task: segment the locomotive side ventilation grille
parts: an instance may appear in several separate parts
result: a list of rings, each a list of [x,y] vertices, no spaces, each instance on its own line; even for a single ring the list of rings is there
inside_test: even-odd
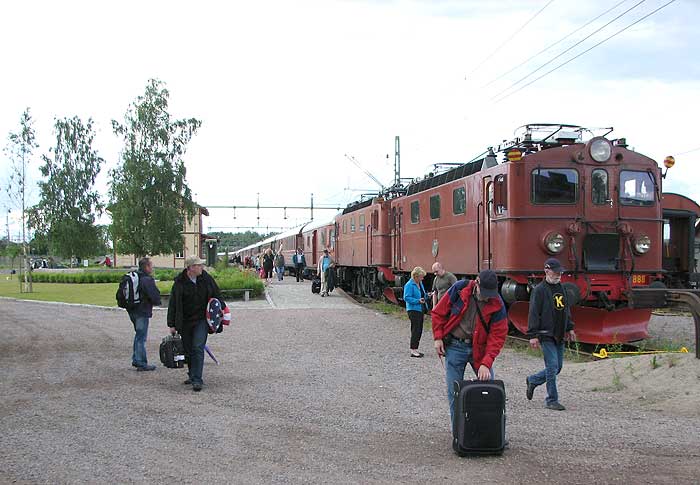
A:
[[[481,170],[483,160],[484,159],[462,165],[438,175],[426,179],[408,186],[407,191],[407,195],[412,195],[453,181],[473,174]]]
[[[614,233],[605,233],[603,234],[589,234],[585,237],[583,247],[583,260],[585,269],[589,271],[613,271],[619,269],[620,251],[620,238],[618,234]]]

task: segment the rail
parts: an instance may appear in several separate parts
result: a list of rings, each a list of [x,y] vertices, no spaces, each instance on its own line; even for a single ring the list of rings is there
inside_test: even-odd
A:
[[[688,306],[694,319],[695,335],[695,348],[696,358],[700,359],[700,290],[688,290],[657,288],[634,288],[629,291],[629,304],[630,308],[652,308],[667,307],[671,303],[683,303]]]

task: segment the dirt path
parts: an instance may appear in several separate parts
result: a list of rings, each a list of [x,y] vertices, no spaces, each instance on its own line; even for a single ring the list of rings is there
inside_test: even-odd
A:
[[[541,359],[508,350],[497,359],[496,373],[507,383],[509,448],[503,456],[460,460],[451,451],[443,370],[431,351],[431,335],[423,336],[424,359],[408,358],[409,322],[387,317],[355,305],[334,305],[324,300],[324,308],[315,308],[313,299],[305,308],[288,309],[236,306],[232,328],[208,341],[222,365],[206,360],[204,391],[196,394],[181,383],[185,372],[159,367],[155,372],[137,373],[129,366],[133,331],[125,313],[114,310],[0,300],[0,367],[3,371],[0,392],[5,396],[0,416],[0,482],[75,483],[185,482],[190,483],[383,483],[445,481],[500,483],[538,482],[545,483],[698,483],[700,466],[700,419],[696,411],[671,407],[660,400],[641,401],[631,382],[645,382],[699,407],[697,392],[686,395],[678,389],[698,389],[698,382],[682,376],[697,375],[698,363],[693,359],[643,372],[646,361],[630,373],[620,366],[622,389],[614,389],[610,363],[565,364],[559,391],[568,411],[559,413],[543,409],[544,391],[538,388],[534,401],[524,399],[524,377],[541,366]],[[157,346],[165,331],[165,312],[158,310],[152,323],[148,347],[150,361],[157,363]],[[278,286],[278,304],[293,290]]]

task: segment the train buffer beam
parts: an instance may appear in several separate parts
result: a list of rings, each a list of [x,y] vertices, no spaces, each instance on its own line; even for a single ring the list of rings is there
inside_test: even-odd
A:
[[[663,288],[634,288],[628,291],[629,304],[630,308],[655,308],[666,307],[673,303],[683,303],[688,306],[693,316],[695,329],[695,340],[696,358],[700,359],[700,290],[671,289]]]

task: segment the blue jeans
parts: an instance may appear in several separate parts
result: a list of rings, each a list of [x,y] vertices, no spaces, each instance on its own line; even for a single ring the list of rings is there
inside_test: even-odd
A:
[[[277,273],[278,281],[282,281],[285,269],[285,267],[284,266],[280,266],[276,268]]]
[[[450,405],[451,423],[454,423],[454,405],[453,384],[455,380],[463,381],[465,370],[467,365],[473,363],[472,345],[454,339],[445,349],[445,359],[446,379],[448,400]],[[495,375],[493,368],[490,368],[491,379],[494,379]]]
[[[538,386],[546,382],[547,394],[545,401],[548,404],[558,402],[558,394],[556,382],[556,377],[560,372],[563,366],[564,342],[557,344],[555,340],[550,338],[543,338],[539,340],[542,349],[545,363],[545,368],[539,372],[528,377],[528,383]]]
[[[203,384],[204,348],[206,344],[208,335],[208,325],[205,319],[197,321],[194,325],[181,333],[183,345],[185,353],[188,357],[188,375],[192,384]]]
[[[133,344],[132,365],[139,367],[143,367],[147,365],[146,347],[145,346],[147,338],[149,322],[149,317],[129,313],[130,320],[132,321],[134,327],[135,333]]]

